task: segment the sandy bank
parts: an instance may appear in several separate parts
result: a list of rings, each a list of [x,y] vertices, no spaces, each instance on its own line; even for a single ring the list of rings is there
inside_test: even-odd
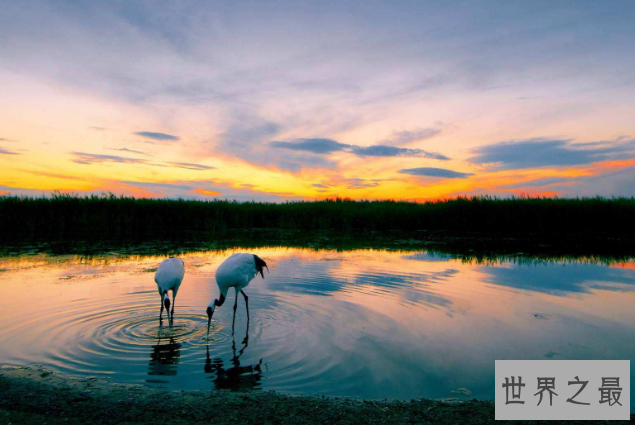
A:
[[[267,391],[243,393],[219,391],[176,391],[146,387],[140,385],[118,384],[95,378],[74,378],[61,375],[39,367],[21,368],[2,366],[0,370],[0,424],[41,423],[53,424],[106,423],[156,423],[187,424],[202,423],[225,424],[253,423],[262,424],[321,424],[386,423],[405,424],[428,423],[435,424],[494,423],[494,404],[486,401],[446,402],[430,400],[395,401],[363,401],[326,397],[289,396]]]

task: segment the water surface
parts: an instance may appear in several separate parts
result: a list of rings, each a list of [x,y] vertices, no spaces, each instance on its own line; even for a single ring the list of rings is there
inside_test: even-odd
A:
[[[153,280],[154,272],[163,256],[141,256],[107,253],[89,256],[37,254],[0,258],[0,283],[3,289],[0,299],[0,362],[21,365],[36,363],[70,375],[106,377],[116,382],[138,383],[175,389],[272,389],[295,394],[319,394],[365,398],[493,398],[494,359],[635,359],[635,265],[632,261],[605,263],[583,258],[540,261],[524,258],[486,262],[466,261],[424,251],[352,250],[348,251],[277,248],[248,249],[268,261],[271,273],[255,279],[245,291],[249,296],[251,318],[248,329],[244,302],[240,296],[234,336],[232,332],[233,292],[215,315],[209,339],[207,335],[205,307],[219,293],[213,277],[217,266],[228,256],[242,249],[182,253],[187,275],[176,300],[176,315],[173,327],[159,323],[160,298]]]

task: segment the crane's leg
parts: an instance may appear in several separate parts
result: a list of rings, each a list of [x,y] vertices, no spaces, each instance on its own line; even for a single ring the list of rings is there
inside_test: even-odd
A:
[[[238,298],[238,291],[236,291],[235,296],[235,303],[233,309],[233,314],[232,331],[232,335],[234,335],[234,329],[236,314]]]
[[[162,320],[162,314],[164,309],[163,298],[162,296],[161,298],[161,305],[160,318],[159,318],[161,323]]]
[[[174,315],[174,308],[175,304],[176,294],[173,290],[173,294],[172,307],[170,315],[171,315],[171,322],[173,325]]]
[[[249,328],[249,314],[248,301],[248,297],[241,289],[241,294],[243,295],[246,305],[247,315],[248,319],[248,323],[247,325]]]

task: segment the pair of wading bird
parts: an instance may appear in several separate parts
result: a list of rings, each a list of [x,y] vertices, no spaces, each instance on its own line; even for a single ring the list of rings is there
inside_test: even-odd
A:
[[[243,290],[259,272],[264,280],[264,268],[268,268],[266,262],[256,255],[245,253],[236,253],[225,260],[218,268],[216,272],[216,280],[220,293],[219,298],[213,300],[207,308],[208,324],[208,332],[215,309],[224,304],[229,288],[234,288],[236,297],[234,307],[233,325],[235,320],[239,291],[243,296],[245,300],[248,322],[249,318],[248,297]],[[155,274],[155,278],[161,298],[161,308],[160,319],[161,321],[164,308],[167,310],[168,320],[171,324],[173,320],[175,300],[185,272],[184,263],[180,258],[171,257],[161,262]],[[171,302],[168,293],[171,289],[172,293],[172,300]]]

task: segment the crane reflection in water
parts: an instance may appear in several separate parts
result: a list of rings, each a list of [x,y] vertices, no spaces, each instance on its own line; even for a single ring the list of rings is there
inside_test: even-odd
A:
[[[180,355],[182,344],[175,342],[174,338],[168,338],[168,344],[161,344],[161,338],[159,338],[157,344],[152,346],[152,351],[150,357],[148,372],[148,375],[157,376],[175,376],[177,373],[177,369],[180,359]],[[153,383],[165,383],[169,381],[158,380],[146,380],[146,382]]]
[[[215,374],[215,377],[210,377],[213,381],[216,389],[222,389],[234,391],[247,391],[261,388],[263,358],[256,364],[251,364],[247,366],[241,366],[240,359],[248,346],[249,338],[248,327],[246,335],[242,342],[243,346],[237,353],[235,340],[232,336],[232,351],[233,355],[230,367],[226,367],[222,359],[218,358],[211,359],[209,352],[209,342],[206,346],[206,359],[204,369],[205,373],[210,374]]]

